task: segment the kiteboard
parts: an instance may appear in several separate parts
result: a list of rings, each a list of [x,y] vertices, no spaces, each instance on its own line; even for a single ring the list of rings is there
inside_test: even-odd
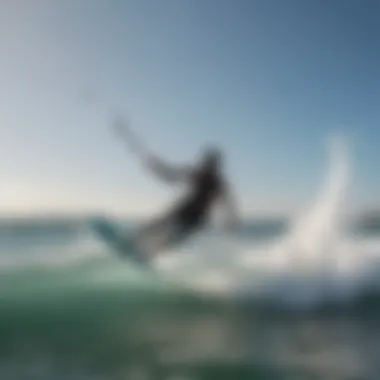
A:
[[[91,221],[91,228],[103,242],[105,242],[120,258],[125,259],[131,262],[135,265],[145,269],[149,267],[149,262],[144,254],[133,241],[133,238],[123,231],[114,223],[104,218],[99,218]]]

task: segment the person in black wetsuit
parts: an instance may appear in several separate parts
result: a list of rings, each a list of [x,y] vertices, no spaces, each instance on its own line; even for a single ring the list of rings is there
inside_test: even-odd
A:
[[[209,220],[212,210],[217,203],[222,203],[226,208],[227,213],[226,218],[229,227],[236,227],[237,215],[235,204],[229,186],[226,181],[222,172],[222,155],[216,148],[207,148],[204,153],[200,164],[194,167],[179,168],[171,167],[155,157],[149,156],[145,157],[144,162],[147,167],[162,179],[170,183],[183,183],[188,185],[188,192],[163,216],[155,220],[142,228],[138,234],[137,239],[142,241],[147,237],[151,239],[158,238],[154,244],[155,249],[166,248],[181,242],[194,233],[205,227]]]
[[[147,151],[124,123],[119,123],[115,125],[118,134],[141,159],[144,165],[159,178],[169,184],[183,184],[188,186],[188,192],[162,216],[141,227],[135,237],[135,242],[143,251],[150,252],[173,246],[182,242],[188,237],[206,226],[215,204],[221,203],[225,206],[227,226],[231,229],[237,225],[237,210],[228,184],[222,171],[222,154],[218,149],[211,147],[205,149],[199,164],[192,167],[177,167],[169,165]]]

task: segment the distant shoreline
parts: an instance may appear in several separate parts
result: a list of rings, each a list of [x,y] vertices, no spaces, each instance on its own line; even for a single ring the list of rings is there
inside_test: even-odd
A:
[[[10,222],[35,221],[45,222],[49,221],[53,223],[56,222],[77,222],[89,220],[101,216],[109,217],[118,220],[142,221],[149,220],[151,216],[127,214],[123,215],[116,215],[113,213],[94,213],[58,213],[40,213],[18,214],[0,214],[0,222]],[[256,215],[242,217],[242,220],[246,223],[254,222],[265,223],[280,223],[278,222],[288,223],[293,217],[289,215],[272,214],[268,215],[258,214]],[[373,224],[380,225],[380,211],[374,211],[374,212],[350,214],[347,219],[356,224],[372,225]]]

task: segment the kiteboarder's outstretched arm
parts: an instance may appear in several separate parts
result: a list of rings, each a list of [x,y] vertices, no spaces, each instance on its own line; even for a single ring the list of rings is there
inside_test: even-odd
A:
[[[145,166],[159,178],[164,181],[169,183],[178,182],[186,182],[190,180],[192,176],[193,172],[192,167],[182,166],[177,166],[171,165],[156,157],[152,155],[148,155],[143,158],[143,162]]]
[[[162,180],[169,183],[178,182],[185,182],[191,179],[194,170],[190,167],[170,165],[152,154],[145,147],[124,121],[120,119],[115,121],[114,127],[117,133],[134,153],[139,157],[145,167]]]

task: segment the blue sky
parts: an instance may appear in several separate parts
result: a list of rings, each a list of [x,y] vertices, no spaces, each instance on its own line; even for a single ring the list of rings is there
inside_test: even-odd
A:
[[[65,212],[107,211],[117,213],[156,213],[176,194],[142,173],[138,164],[109,131],[110,117],[115,109],[122,111],[152,149],[170,161],[180,163],[196,158],[199,147],[209,142],[218,144],[226,150],[228,171],[246,213],[287,212],[304,204],[314,195],[325,171],[325,138],[333,131],[349,136],[354,145],[354,176],[351,190],[352,207],[360,208],[380,205],[379,161],[380,109],[377,105],[380,93],[380,5],[376,1],[226,0],[108,0],[33,0],[5,0],[0,3],[0,81],[1,183],[0,212]]]

